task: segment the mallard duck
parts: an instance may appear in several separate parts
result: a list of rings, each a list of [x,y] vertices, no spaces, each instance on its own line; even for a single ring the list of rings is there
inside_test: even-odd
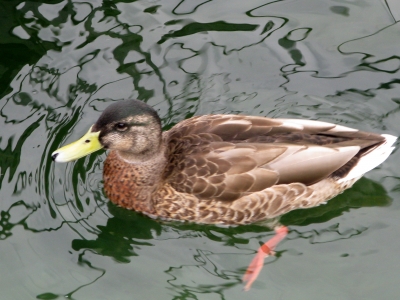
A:
[[[132,99],[116,102],[107,107],[97,121],[81,139],[52,153],[52,158],[57,162],[70,162],[102,148],[111,150],[105,160],[103,173],[105,193],[112,202],[122,207],[135,210],[155,218],[217,224],[247,224],[277,217],[294,209],[314,207],[323,203],[350,187],[366,172],[381,164],[391,154],[396,137],[385,134],[375,134],[325,122],[295,119],[272,119],[263,117],[223,114],[198,116],[182,121],[169,130],[162,133],[160,118],[154,109],[141,101]],[[278,236],[284,236],[280,230]]]

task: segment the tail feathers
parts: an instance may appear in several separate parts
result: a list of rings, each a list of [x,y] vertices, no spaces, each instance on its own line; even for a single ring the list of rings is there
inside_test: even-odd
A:
[[[356,178],[360,177],[367,172],[373,169],[385,161],[394,149],[393,145],[396,141],[397,137],[391,135],[385,134],[380,135],[385,138],[385,142],[365,155],[361,157],[357,164],[353,168],[345,177],[338,180],[339,183],[347,181]]]

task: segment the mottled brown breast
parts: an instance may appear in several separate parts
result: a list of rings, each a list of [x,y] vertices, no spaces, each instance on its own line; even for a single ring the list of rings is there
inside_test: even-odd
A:
[[[164,168],[163,164],[159,165],[156,163],[137,165],[129,163],[120,158],[116,151],[111,151],[107,157],[104,166],[103,174],[104,182],[104,189],[107,196],[113,203],[126,208],[151,214],[155,213],[152,195],[161,183],[160,178],[161,168]]]

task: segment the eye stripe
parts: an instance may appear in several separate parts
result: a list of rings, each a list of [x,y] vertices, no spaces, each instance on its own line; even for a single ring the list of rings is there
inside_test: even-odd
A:
[[[145,126],[149,125],[149,123],[131,123],[132,126]]]
[[[129,127],[133,126],[140,127],[144,127],[149,125],[151,123],[149,122],[131,122],[128,124],[129,123],[119,122],[117,124],[116,122],[113,126],[115,129],[122,132],[122,131],[126,131]]]

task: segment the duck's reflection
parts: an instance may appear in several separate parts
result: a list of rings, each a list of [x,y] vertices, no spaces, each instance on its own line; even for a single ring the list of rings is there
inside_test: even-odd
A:
[[[175,278],[167,281],[179,294],[194,289],[204,290],[205,285],[193,281],[191,286],[187,286],[189,281],[178,279],[176,272],[185,274],[194,268],[201,268],[213,276],[217,283],[212,290],[229,288],[233,285],[240,284],[245,265],[228,265],[219,261],[227,259],[234,264],[231,258],[246,255],[249,261],[255,253],[246,246],[253,239],[258,239],[260,243],[273,233],[263,225],[256,224],[232,227],[173,222],[165,222],[151,219],[134,212],[117,207],[110,203],[108,209],[112,216],[105,226],[98,226],[99,232],[95,240],[76,239],[72,241],[72,248],[77,251],[91,250],[100,255],[111,257],[117,261],[123,263],[133,262],[133,257],[145,255],[147,246],[159,245],[163,243],[170,245],[167,241],[176,240],[175,245],[178,249],[180,243],[184,247],[189,245],[182,240],[192,239],[193,246],[190,250],[193,255],[193,264],[188,264],[186,257],[181,260],[186,262],[181,265],[172,265],[164,272]],[[339,223],[332,225],[331,220],[351,210],[366,207],[388,206],[392,201],[381,184],[363,177],[349,190],[331,200],[325,205],[309,209],[293,211],[281,217],[280,222],[290,228],[288,240],[309,239],[310,243],[326,243],[338,240],[351,238],[364,233],[368,228],[352,228],[344,230],[339,230]],[[322,228],[303,231],[302,227],[317,223],[326,223],[326,227]],[[204,237],[208,240],[216,242],[221,246],[210,243],[212,249],[206,249],[204,245]],[[278,258],[285,250],[284,245],[278,247]],[[170,259],[165,257],[165,261],[177,261],[176,257]],[[265,262],[270,264],[277,259],[273,258]],[[209,291],[210,285],[206,284]]]

